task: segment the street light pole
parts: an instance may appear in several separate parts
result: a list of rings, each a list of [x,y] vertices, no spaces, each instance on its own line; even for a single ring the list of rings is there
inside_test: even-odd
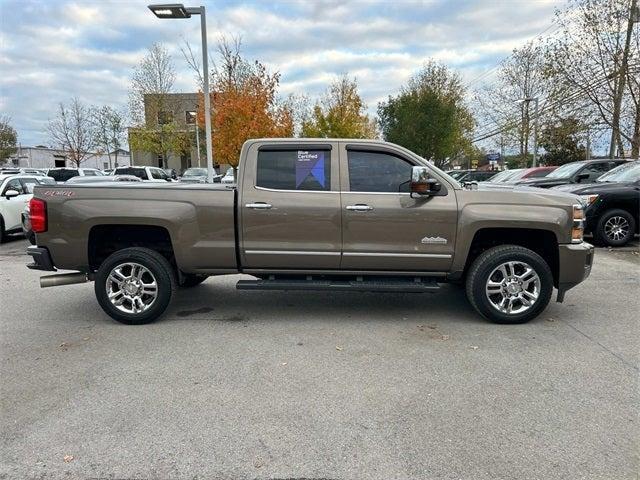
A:
[[[201,19],[202,52],[203,60],[203,73],[204,107],[206,142],[207,170],[207,179],[208,183],[213,183],[212,133],[209,82],[208,59],[206,22],[206,14],[204,6],[196,7],[186,7],[181,4],[157,4],[147,6],[158,18],[166,19],[169,18],[189,18],[193,15],[200,15]]]

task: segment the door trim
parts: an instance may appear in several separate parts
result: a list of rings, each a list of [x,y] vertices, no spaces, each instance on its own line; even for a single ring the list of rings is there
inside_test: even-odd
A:
[[[334,252],[312,251],[285,250],[284,250],[245,250],[244,253],[247,254],[270,255],[302,255],[325,256],[340,256],[342,252]]]
[[[423,253],[415,254],[399,253],[395,253],[355,252],[343,252],[343,256],[356,257],[389,257],[412,258],[452,258],[452,254],[439,254]]]

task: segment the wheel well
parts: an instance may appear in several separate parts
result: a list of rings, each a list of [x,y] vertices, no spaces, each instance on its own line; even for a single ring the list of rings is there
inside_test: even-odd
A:
[[[165,257],[175,269],[176,265],[173,249],[169,233],[166,228],[157,226],[137,225],[100,225],[92,227],[89,234],[88,247],[89,268],[95,272],[107,257],[118,250],[131,247],[145,247],[156,251]]]
[[[558,285],[559,259],[559,254],[557,238],[553,232],[547,230],[518,228],[488,228],[478,230],[475,234],[469,250],[464,271],[465,274],[473,262],[480,254],[488,249],[496,246],[509,244],[518,245],[529,249],[539,254],[548,264],[553,274],[554,281],[554,285]]]

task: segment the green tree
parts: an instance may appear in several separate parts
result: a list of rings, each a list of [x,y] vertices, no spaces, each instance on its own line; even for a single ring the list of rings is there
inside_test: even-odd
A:
[[[6,116],[0,116],[0,163],[5,162],[9,157],[11,155],[16,152],[17,136],[16,130],[12,127],[10,118]]]
[[[540,137],[540,145],[545,151],[541,158],[542,162],[548,165],[560,165],[571,162],[586,159],[586,148],[581,142],[584,138],[584,127],[579,120],[572,118],[564,118],[555,122],[549,123],[543,126]]]
[[[378,109],[379,123],[385,140],[399,144],[434,162],[438,166],[445,164],[450,158],[462,155],[470,149],[470,137],[474,124],[473,116],[464,101],[465,89],[459,76],[444,66],[430,60],[401,90],[396,97],[389,97],[387,101],[379,104]]]
[[[132,151],[144,151],[153,153],[162,156],[165,166],[169,153],[180,155],[188,153],[191,146],[191,136],[189,132],[182,129],[174,122],[171,122],[153,127],[131,128],[129,134],[129,144]]]
[[[358,87],[356,79],[352,80],[345,75],[330,85],[325,95],[315,105],[309,119],[303,120],[301,133],[303,137],[338,138],[376,138],[375,124],[365,112],[366,107],[358,92]]]
[[[125,131],[126,131],[124,118],[122,114],[110,106],[104,106],[100,108],[93,109],[92,114],[96,138],[96,143],[100,149],[104,151],[107,155],[109,160],[109,168],[112,168],[112,157],[117,167],[118,154],[118,150],[121,149],[125,140]]]

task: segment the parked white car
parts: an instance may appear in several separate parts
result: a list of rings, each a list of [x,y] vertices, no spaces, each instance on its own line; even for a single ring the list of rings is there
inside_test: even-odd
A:
[[[58,183],[63,183],[72,178],[76,176],[104,176],[101,170],[90,168],[75,168],[59,167],[57,168],[52,168],[47,171],[47,175],[52,178]]]
[[[0,243],[2,243],[8,234],[22,232],[22,214],[26,205],[32,197],[34,186],[42,184],[55,183],[52,179],[48,177],[29,175],[0,175]]]
[[[224,176],[221,180],[221,183],[226,184],[232,184],[236,183],[235,180],[234,175],[233,168],[230,167],[226,172]]]
[[[141,166],[129,166],[127,167],[119,167],[114,170],[111,175],[133,175],[145,182],[168,182],[175,181],[162,169],[157,167]]]

